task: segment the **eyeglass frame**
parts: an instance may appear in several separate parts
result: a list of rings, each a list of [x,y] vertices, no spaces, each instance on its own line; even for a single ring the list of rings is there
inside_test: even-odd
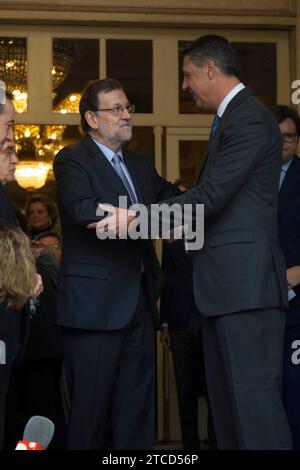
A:
[[[281,136],[283,141],[287,143],[294,143],[299,137],[297,133],[298,132],[293,132],[295,133],[282,133]],[[288,139],[287,137],[288,135]]]
[[[111,112],[114,116],[118,116],[122,114],[124,112],[125,108],[129,114],[133,114],[135,111],[135,105],[129,103],[126,105],[115,105],[114,107],[110,108],[99,108],[95,111],[107,111]],[[119,111],[115,111],[118,110],[119,108]]]

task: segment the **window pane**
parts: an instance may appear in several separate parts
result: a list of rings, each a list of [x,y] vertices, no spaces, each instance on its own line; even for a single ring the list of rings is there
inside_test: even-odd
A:
[[[195,182],[197,178],[205,156],[208,144],[208,141],[190,140],[181,140],[179,143],[179,172],[180,178],[188,179]]]
[[[88,81],[98,79],[99,77],[99,40],[95,39],[65,39],[55,38],[53,41],[53,61],[52,70],[53,92],[53,110],[63,114],[69,112],[78,112],[78,105],[81,92]]]
[[[15,134],[19,160],[21,164],[27,163],[30,169],[34,168],[34,164],[36,164],[40,161],[49,164],[49,168],[46,181],[42,187],[35,190],[35,192],[45,194],[56,202],[56,183],[54,178],[52,166],[54,157],[59,149],[65,146],[79,141],[81,137],[79,126],[73,125],[64,126],[52,125],[15,125]],[[12,200],[18,207],[23,209],[29,195],[33,190],[32,188],[26,189],[22,187],[16,182],[6,184],[6,188]],[[24,184],[24,175],[22,182]]]
[[[258,97],[266,106],[276,105],[277,75],[276,43],[255,43],[233,42],[233,46],[237,52],[238,61],[240,68],[242,82],[251,87]],[[182,91],[181,87],[183,79],[181,53],[184,48],[188,45],[189,41],[179,41],[178,45],[179,61],[179,113],[184,114],[202,114],[208,112],[196,107],[193,99],[189,92]]]
[[[154,144],[154,136],[152,127],[140,126],[133,126],[133,134],[132,139],[127,146],[127,148],[142,155],[146,157],[155,165]]]
[[[21,113],[27,111],[27,42],[25,38],[0,37],[0,78],[5,84],[8,91],[14,93],[14,101],[17,112]]]
[[[107,50],[106,54],[107,72],[107,77],[115,78],[120,81],[124,88],[129,101],[135,104],[137,113],[153,113],[153,86],[152,67],[152,41],[148,40],[107,40]]]
[[[276,45],[275,43],[242,43],[234,42],[233,46],[237,52],[241,75],[241,81],[250,86],[256,94],[259,99],[267,106],[276,105],[277,81],[277,68]]]

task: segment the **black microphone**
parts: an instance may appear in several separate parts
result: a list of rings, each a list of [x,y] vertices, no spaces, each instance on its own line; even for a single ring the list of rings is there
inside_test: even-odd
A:
[[[18,442],[15,450],[45,450],[48,446],[53,438],[55,427],[53,422],[47,418],[42,416],[34,416],[30,418],[25,427],[22,440]]]

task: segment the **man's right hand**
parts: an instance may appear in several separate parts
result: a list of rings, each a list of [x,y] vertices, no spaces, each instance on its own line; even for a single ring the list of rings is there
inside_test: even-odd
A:
[[[171,342],[170,333],[168,327],[162,327],[160,340],[164,348],[168,351],[172,350],[171,349]]]

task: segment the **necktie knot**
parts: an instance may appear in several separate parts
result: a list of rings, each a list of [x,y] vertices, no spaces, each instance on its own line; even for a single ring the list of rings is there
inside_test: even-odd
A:
[[[221,118],[216,114],[213,120],[211,130],[211,135],[213,136],[216,130],[218,125]]]
[[[113,166],[116,172],[122,181],[130,197],[132,203],[134,204],[138,202],[132,183],[129,181],[128,177],[125,173],[124,168],[122,168],[122,164],[124,165],[123,161],[122,156],[116,153],[113,157],[112,160]]]
[[[121,162],[121,156],[118,154],[114,154],[113,158],[112,159],[113,163],[116,164]]]

